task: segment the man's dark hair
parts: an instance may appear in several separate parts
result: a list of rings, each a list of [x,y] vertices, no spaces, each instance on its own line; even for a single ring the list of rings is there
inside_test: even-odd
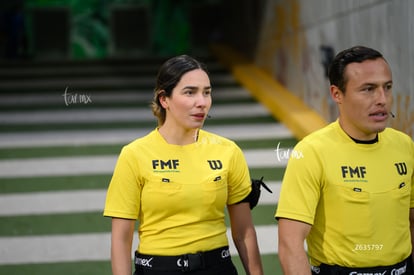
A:
[[[360,63],[366,60],[373,60],[378,58],[382,58],[385,60],[382,54],[376,50],[367,47],[361,46],[356,46],[349,48],[342,51],[337,54],[329,66],[328,75],[331,85],[337,86],[344,94],[347,80],[344,74],[345,69],[348,64],[356,62]]]

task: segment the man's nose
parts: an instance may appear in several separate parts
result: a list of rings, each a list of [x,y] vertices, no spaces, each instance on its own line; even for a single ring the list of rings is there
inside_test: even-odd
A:
[[[387,103],[388,99],[388,94],[386,90],[382,87],[379,87],[376,94],[376,98],[377,104],[383,105]]]

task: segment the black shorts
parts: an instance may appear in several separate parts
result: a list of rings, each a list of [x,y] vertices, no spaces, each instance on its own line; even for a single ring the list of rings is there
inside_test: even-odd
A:
[[[353,268],[337,266],[322,264],[318,267],[312,267],[312,275],[332,275],[367,274],[375,274],[408,275],[412,275],[414,274],[411,255],[409,257],[402,261],[394,265],[388,266],[381,266],[362,268]]]
[[[182,275],[186,274],[197,275],[238,275],[237,270],[232,262],[233,261],[228,261],[228,262],[208,267],[204,269],[198,269],[198,270],[183,272],[185,271],[163,271],[148,269],[141,267],[136,268],[134,275]]]
[[[135,271],[134,275],[180,275],[184,274],[199,275],[238,275],[237,270],[233,264],[228,246],[224,246],[210,251],[172,256],[162,256],[141,254],[136,251],[134,260],[135,266]]]

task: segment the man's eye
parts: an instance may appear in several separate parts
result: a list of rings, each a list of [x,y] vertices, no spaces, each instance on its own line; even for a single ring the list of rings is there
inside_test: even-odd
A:
[[[373,90],[374,88],[371,86],[367,86],[369,87],[365,87],[361,90],[368,92]]]
[[[387,84],[385,87],[386,90],[391,90],[392,88],[392,84]]]

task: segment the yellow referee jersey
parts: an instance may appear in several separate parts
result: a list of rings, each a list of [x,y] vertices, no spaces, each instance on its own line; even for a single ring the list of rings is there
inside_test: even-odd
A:
[[[138,249],[139,253],[158,255],[176,255],[214,249],[228,244],[224,216],[225,207],[240,201],[248,195],[251,189],[251,184],[249,172],[246,162],[241,150],[234,142],[214,134],[200,130],[197,142],[183,146],[168,144],[159,133],[157,129],[146,136],[136,140],[123,148],[116,165],[108,190],[104,212],[105,216],[139,220],[138,234],[140,239]]]
[[[308,251],[311,264],[317,266],[321,263],[351,267],[363,267],[391,265],[401,261],[409,256],[411,252],[409,213],[410,207],[414,207],[413,169],[414,165],[414,145],[410,137],[398,131],[388,128],[379,134],[379,141],[374,144],[357,144],[344,132],[337,121],[303,139],[295,148],[296,153],[291,155],[282,184],[280,198],[275,216],[301,221],[313,225],[307,239]]]

